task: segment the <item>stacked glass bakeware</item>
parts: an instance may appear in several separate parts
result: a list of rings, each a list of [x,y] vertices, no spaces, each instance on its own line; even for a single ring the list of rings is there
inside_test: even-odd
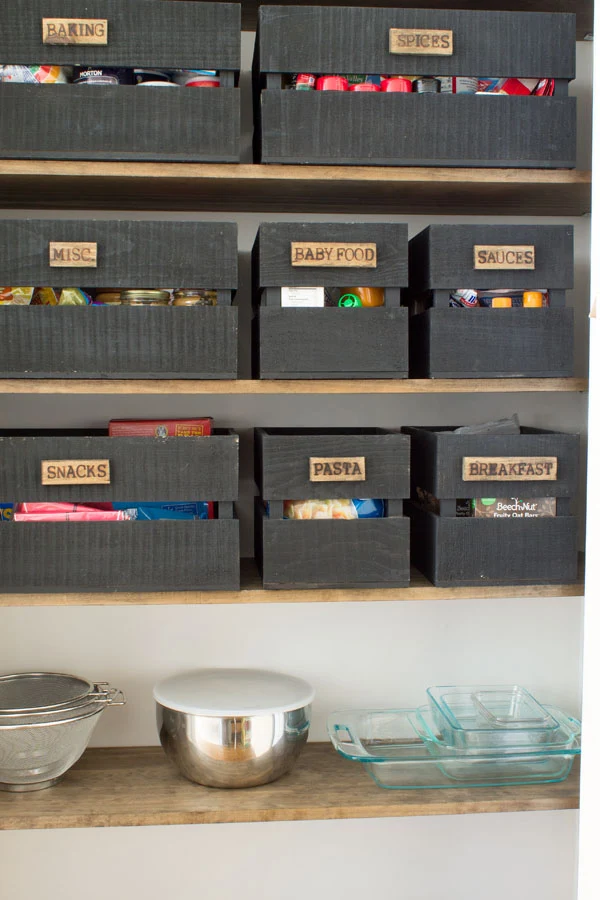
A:
[[[328,720],[329,733],[335,748],[342,756],[362,763],[379,787],[404,789],[494,786],[563,781],[570,773],[574,759],[580,752],[581,723],[556,708],[542,705],[525,689],[516,685],[502,686],[452,686],[432,687],[427,690],[429,703],[416,709],[370,710],[348,710],[331,713]]]

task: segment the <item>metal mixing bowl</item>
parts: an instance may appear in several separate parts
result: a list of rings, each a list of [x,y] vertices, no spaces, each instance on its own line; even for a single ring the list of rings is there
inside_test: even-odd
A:
[[[194,782],[211,787],[224,788],[236,788],[253,787],[276,780],[291,770],[301,749],[308,739],[311,705],[287,711],[260,715],[230,717],[198,715],[173,710],[157,702],[157,724],[161,743],[167,755],[185,777]]]

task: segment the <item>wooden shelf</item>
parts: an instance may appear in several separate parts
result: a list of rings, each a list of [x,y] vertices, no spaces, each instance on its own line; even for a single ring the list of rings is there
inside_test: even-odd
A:
[[[503,787],[432,790],[386,790],[377,787],[360,765],[341,758],[328,743],[311,743],[304,749],[295,768],[290,774],[271,784],[247,790],[215,790],[191,783],[180,776],[167,760],[160,747],[90,749],[56,787],[30,794],[0,793],[0,826],[1,830],[225,823],[442,815],[575,809],[579,806],[579,785],[578,766],[564,783]]]
[[[578,580],[575,584],[553,585],[491,586],[436,588],[414,568],[411,572],[411,580],[409,588],[362,589],[264,590],[254,560],[243,559],[241,566],[241,591],[229,591],[113,592],[15,594],[7,593],[0,594],[0,607],[61,606],[101,606],[231,604],[266,603],[366,602],[528,598],[559,597],[583,597],[583,579],[584,573],[583,554],[581,554]]]
[[[383,214],[526,215],[578,216],[591,211],[591,175],[590,171],[521,169],[266,165],[2,160],[0,164],[0,204],[1,208],[62,209],[162,210],[290,212]]]
[[[161,394],[252,395],[297,394],[428,394],[451,393],[522,393],[545,392],[586,392],[588,388],[587,378],[524,378],[472,379],[416,379],[264,380],[170,380],[52,379],[0,379],[0,394],[101,394],[105,395],[128,394],[156,395]]]

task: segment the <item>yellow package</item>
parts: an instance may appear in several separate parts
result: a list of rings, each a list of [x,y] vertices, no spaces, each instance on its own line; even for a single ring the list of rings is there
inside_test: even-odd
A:
[[[0,304],[13,305],[28,305],[32,302],[32,298],[34,291],[34,287],[0,287]]]
[[[60,294],[60,298],[57,305],[89,305],[92,299],[83,291],[79,288],[63,288]]]
[[[56,306],[58,303],[58,298],[56,292],[51,287],[39,287],[35,289],[32,301],[31,300],[32,305],[47,305]]]

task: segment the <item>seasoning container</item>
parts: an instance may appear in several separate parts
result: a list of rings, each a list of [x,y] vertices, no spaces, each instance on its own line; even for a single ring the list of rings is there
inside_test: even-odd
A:
[[[335,75],[326,75],[318,78],[316,84],[316,90],[321,91],[348,91],[349,87],[347,78]]]
[[[512,297],[493,297],[492,300],[492,308],[512,308]]]
[[[154,305],[161,306],[165,306],[169,305],[170,295],[168,291],[135,289],[136,290],[125,290],[121,292],[121,301],[122,305],[140,306],[150,306]]]
[[[350,91],[355,92],[381,92],[381,88],[379,85],[372,83],[365,82],[351,85]]]
[[[121,305],[121,295],[122,291],[119,289],[109,289],[103,288],[96,291],[95,304],[100,305]]]
[[[174,296],[173,305],[178,307],[187,306],[213,306],[217,305],[217,294],[215,290],[195,289],[181,289],[174,292]]]
[[[149,69],[137,68],[133,68],[133,80],[136,85],[149,82],[159,82],[170,83],[171,79],[167,73],[162,71]]]
[[[172,80],[181,86],[198,87],[220,87],[220,77],[216,70],[178,70],[173,75]]]
[[[478,92],[479,88],[479,79],[476,77],[462,76],[436,76],[440,83],[440,93],[467,94],[474,94]]]
[[[412,92],[412,80],[405,78],[386,78],[381,83],[381,88],[383,92],[403,92],[408,93]]]
[[[289,88],[293,90],[300,90],[304,91],[309,90],[314,90],[316,83],[316,77],[314,74],[302,73],[291,75],[291,82]]]
[[[76,67],[74,73],[74,84],[101,84],[105,85],[112,84],[133,84],[133,74],[131,69],[99,66]]]
[[[543,300],[543,296],[542,292],[534,291],[525,291],[523,294],[523,308],[540,308],[544,306]]]
[[[441,89],[441,85],[439,79],[429,76],[416,79],[413,83],[413,90],[418,93],[440,93]]]

